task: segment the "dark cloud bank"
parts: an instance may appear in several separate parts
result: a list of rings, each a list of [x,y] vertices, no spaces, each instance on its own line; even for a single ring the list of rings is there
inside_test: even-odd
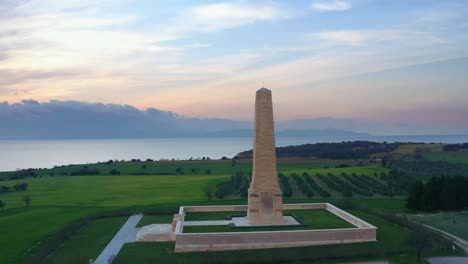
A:
[[[198,136],[225,129],[240,129],[249,127],[249,123],[222,119],[204,119],[180,117],[173,113],[159,110],[152,108],[142,111],[129,105],[100,104],[93,104],[74,101],[51,101],[47,103],[39,103],[33,100],[26,100],[21,103],[9,104],[5,102],[0,104],[0,139],[59,139],[140,138],[167,137]]]
[[[0,103],[0,139],[116,139],[149,138],[186,137],[234,137],[245,136],[252,137],[253,133],[252,128],[254,123],[247,121],[238,121],[226,119],[200,118],[187,118],[168,111],[163,111],[152,108],[143,111],[128,105],[105,104],[99,103],[87,103],[75,101],[51,101],[43,104],[33,100],[26,100],[19,103],[10,104],[6,102]],[[420,127],[413,127],[403,124],[389,124],[385,122],[368,122],[356,120],[328,118],[311,119],[276,122],[276,134],[280,137],[292,136],[297,137],[322,137],[326,139],[331,137],[355,139],[368,139],[370,135],[366,133],[385,135],[434,134],[443,134],[446,130],[425,129]]]

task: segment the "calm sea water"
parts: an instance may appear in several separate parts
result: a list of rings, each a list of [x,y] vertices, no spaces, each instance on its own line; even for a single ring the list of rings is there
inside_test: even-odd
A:
[[[93,163],[113,159],[124,160],[135,159],[145,159],[150,158],[155,160],[164,159],[180,159],[197,158],[205,156],[216,160],[223,156],[232,157],[238,153],[252,148],[253,139],[245,137],[238,138],[182,138],[148,139],[104,140],[0,140],[0,171],[8,171],[27,168],[48,168],[59,165]],[[297,145],[306,143],[329,142],[339,142],[349,140],[365,140],[395,142],[424,142],[428,143],[435,142],[453,143],[468,142],[468,136],[403,136],[397,137],[389,136],[387,137],[368,137],[360,138],[338,137],[333,138],[327,137],[314,138],[296,137],[277,138],[277,146]]]

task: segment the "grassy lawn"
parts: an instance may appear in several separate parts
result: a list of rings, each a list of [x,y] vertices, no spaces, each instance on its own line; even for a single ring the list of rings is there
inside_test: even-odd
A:
[[[152,224],[170,224],[172,223],[173,215],[144,215],[138,224],[137,227],[141,227]]]
[[[321,229],[344,228],[354,228],[354,226],[346,221],[323,209],[319,209],[315,210],[293,210],[283,211],[284,215],[292,215],[298,219],[302,220],[304,225],[300,226],[289,226],[283,227],[279,226],[275,227],[244,227],[240,228],[232,227],[227,225],[223,226],[184,226],[184,233],[218,232],[247,232],[279,230],[302,230]],[[219,219],[222,216],[229,216],[225,213],[237,213],[235,212],[221,212],[225,214],[212,214]],[[201,213],[205,216],[199,217],[194,216],[199,213],[191,213],[191,218],[206,218],[206,213]]]
[[[1,248],[0,263],[20,263],[24,255],[38,243],[45,241],[51,233],[56,232],[69,223],[76,220],[89,213],[97,210],[96,208],[88,207],[79,207],[75,208],[69,207],[31,207],[27,208],[19,208],[7,210],[0,212],[0,242]]]
[[[246,211],[229,211],[225,212],[190,212],[186,213],[184,220],[187,221],[200,221],[219,220],[227,220],[231,218],[233,216],[246,216]]]
[[[212,252],[174,253],[174,243],[139,243],[125,244],[114,263],[121,264],[133,263],[137,260],[138,263],[244,263],[311,263],[342,262],[353,257],[364,256],[373,259],[384,259],[389,256],[400,256],[397,252],[407,249],[404,242],[408,235],[408,231],[402,228],[377,217],[372,216],[356,211],[350,211],[355,215],[372,224],[378,227],[377,236],[378,242],[335,245],[306,247],[294,248],[272,249],[237,251]]]
[[[7,208],[23,207],[23,203],[21,199],[24,195],[28,195],[32,198],[31,205],[38,206],[127,206],[171,203],[185,201],[200,201],[205,199],[202,189],[206,184],[214,184],[221,181],[226,180],[229,176],[211,176],[201,175],[196,177],[192,176],[180,175],[176,176],[81,176],[59,177],[41,178],[1,182],[5,184],[13,185],[17,182],[27,182],[29,185],[28,190],[24,192],[15,192],[0,195],[0,199],[7,204]]]
[[[202,190],[203,186],[225,179],[228,176],[160,176],[156,177],[148,176],[75,176],[71,177],[60,177],[42,178],[2,182],[2,184],[12,184],[27,181],[29,185],[28,191],[17,193],[0,194],[0,199],[6,203],[6,209],[0,212],[0,243],[2,247],[0,257],[0,263],[18,263],[23,256],[36,243],[46,239],[50,235],[56,232],[66,225],[87,215],[94,212],[136,205],[154,205],[166,203],[192,202],[205,200]],[[24,195],[28,195],[32,198],[31,206],[25,208],[21,200]]]
[[[112,239],[126,221],[127,221],[128,217],[116,217],[114,218],[105,218],[96,220],[82,230],[71,240],[66,241],[53,255],[46,260],[47,263],[57,264],[66,263],[87,263],[91,259],[96,259],[102,251]]]
[[[408,215],[411,219],[424,224],[431,226],[449,233],[459,237],[468,241],[468,211],[461,212],[457,212],[451,213],[447,212],[435,214],[428,214]]]

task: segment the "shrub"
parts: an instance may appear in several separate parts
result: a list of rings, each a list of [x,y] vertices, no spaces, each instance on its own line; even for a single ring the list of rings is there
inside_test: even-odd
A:
[[[120,175],[121,174],[119,170],[113,169],[109,171],[109,174],[112,175]]]

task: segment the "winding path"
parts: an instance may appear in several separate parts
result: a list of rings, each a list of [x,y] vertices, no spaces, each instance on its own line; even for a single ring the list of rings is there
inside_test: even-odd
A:
[[[137,230],[135,227],[144,215],[132,215],[127,221],[102,252],[98,257],[93,263],[96,264],[107,264],[111,263],[113,259],[119,252],[122,247],[125,243],[135,241]]]

